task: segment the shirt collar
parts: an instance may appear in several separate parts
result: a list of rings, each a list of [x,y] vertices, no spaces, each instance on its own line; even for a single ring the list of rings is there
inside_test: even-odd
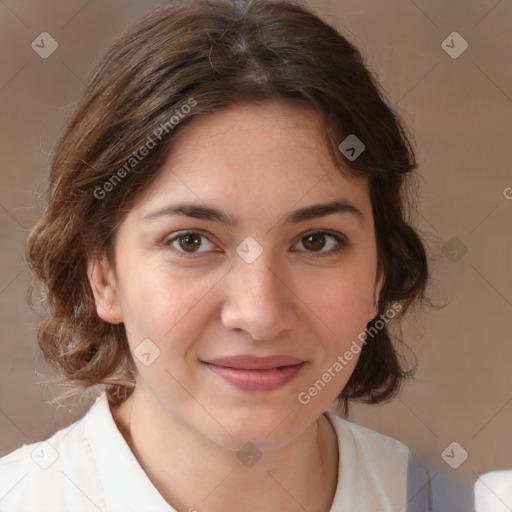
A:
[[[107,512],[125,512],[131,510],[138,511],[142,510],[150,512],[177,512],[164,499],[146,474],[124,438],[118,429],[111,412],[105,391],[96,400],[84,419],[86,431],[104,490]]]

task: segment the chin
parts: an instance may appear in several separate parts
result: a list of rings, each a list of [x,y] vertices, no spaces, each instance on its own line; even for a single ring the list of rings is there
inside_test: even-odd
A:
[[[214,441],[226,448],[234,450],[238,450],[247,443],[251,443],[256,446],[259,450],[264,451],[279,448],[287,444],[301,434],[304,429],[308,427],[309,422],[299,421],[296,412],[287,411],[283,408],[278,416],[261,412],[253,412],[246,415],[238,413],[222,419],[219,418],[219,422],[226,430],[217,428],[216,432],[221,435]]]

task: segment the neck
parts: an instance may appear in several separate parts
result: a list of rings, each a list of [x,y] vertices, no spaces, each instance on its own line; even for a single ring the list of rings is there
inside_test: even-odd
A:
[[[112,411],[117,426],[147,475],[166,501],[177,510],[195,510],[203,512],[218,512],[227,510],[260,511],[329,512],[336,490],[338,463],[338,449],[336,433],[326,416],[322,415],[289,443],[277,449],[265,451],[255,464],[250,458],[245,465],[237,456],[237,451],[231,450],[212,442],[169,415],[157,418],[146,410],[146,401],[140,400],[136,392],[118,408]]]

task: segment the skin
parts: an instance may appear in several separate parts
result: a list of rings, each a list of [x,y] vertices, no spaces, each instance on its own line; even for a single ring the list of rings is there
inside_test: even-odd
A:
[[[115,421],[138,460],[163,497],[177,510],[219,511],[329,511],[335,493],[338,464],[337,436],[324,413],[345,385],[357,362],[358,354],[306,406],[297,400],[298,393],[308,390],[349,347],[378,311],[376,302],[381,284],[377,279],[377,252],[368,179],[342,176],[328,155],[319,118],[307,105],[275,100],[256,105],[243,103],[194,120],[177,133],[163,169],[119,227],[115,240],[115,269],[103,255],[89,260],[88,272],[100,317],[110,323],[124,322],[132,352],[146,338],[159,348],[160,354],[148,367],[135,357],[137,372],[135,393],[113,413]],[[201,361],[239,354],[258,356],[291,355],[307,361],[293,380],[275,391],[242,391],[209,370]],[[176,215],[142,220],[150,211],[183,201],[220,208],[239,220],[237,225]],[[297,208],[335,200],[347,200],[363,214],[336,213],[297,223],[282,223],[285,216]],[[236,253],[237,246],[249,235],[264,249],[261,255],[249,264]],[[255,445],[263,457],[253,466],[247,468],[237,457],[238,450],[249,441]],[[307,232],[329,230],[349,242],[331,257],[314,257],[316,253],[326,254],[340,244],[330,235],[308,243]],[[169,241],[182,230],[201,230],[200,245],[185,241]]]

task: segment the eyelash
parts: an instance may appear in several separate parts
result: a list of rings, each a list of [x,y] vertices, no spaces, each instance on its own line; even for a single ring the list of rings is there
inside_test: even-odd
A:
[[[314,258],[328,258],[333,257],[350,245],[343,237],[326,230],[318,230],[314,231],[310,231],[299,237],[299,242],[308,237],[308,236],[322,234],[334,239],[339,243],[336,247],[328,251],[324,252],[306,251]],[[179,239],[188,235],[198,235],[203,238],[205,238],[212,243],[205,234],[199,231],[183,231],[176,234],[176,235],[163,241],[162,245],[168,247],[181,257],[188,258],[196,258],[207,251],[196,253],[187,253],[172,247],[172,243]]]

